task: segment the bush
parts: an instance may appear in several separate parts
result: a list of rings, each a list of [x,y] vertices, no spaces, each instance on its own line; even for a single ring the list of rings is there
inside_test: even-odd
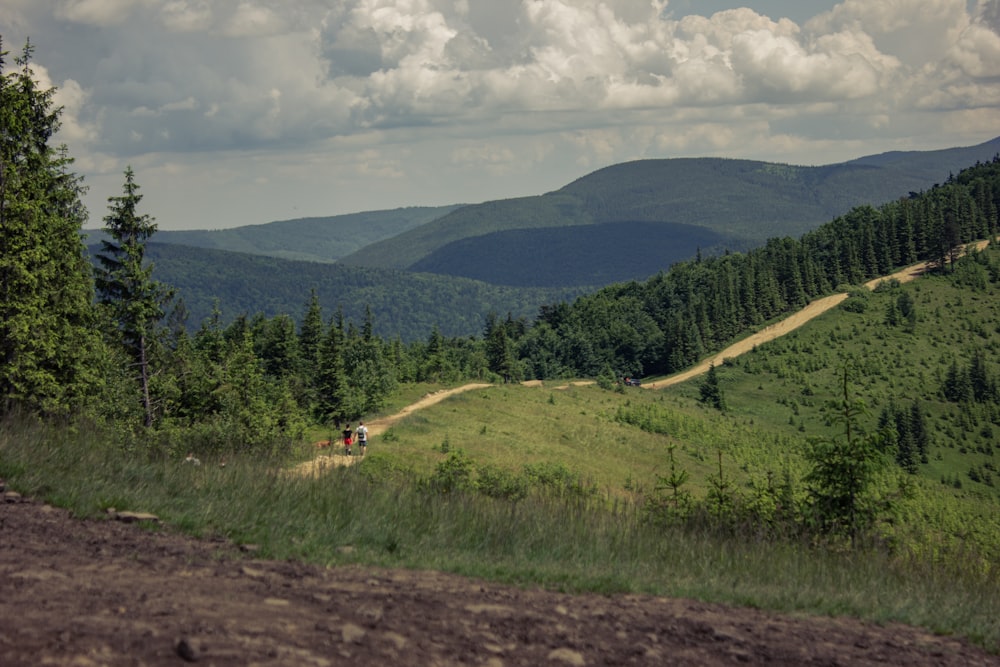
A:
[[[479,468],[475,486],[478,491],[487,496],[515,501],[523,499],[527,495],[529,484],[526,478],[494,465],[488,464]]]
[[[533,486],[538,486],[545,490],[559,494],[566,494],[583,497],[596,494],[596,488],[585,484],[578,474],[572,472],[560,463],[538,463],[524,465],[524,474]]]
[[[867,289],[861,288],[854,288],[849,291],[847,299],[841,304],[841,308],[849,312],[858,313],[865,313],[868,307],[870,297],[870,293]]]
[[[424,486],[431,491],[443,494],[447,494],[472,489],[473,485],[472,473],[474,468],[473,464],[463,452],[459,450],[451,453],[446,460],[439,463],[434,473],[424,482]]]

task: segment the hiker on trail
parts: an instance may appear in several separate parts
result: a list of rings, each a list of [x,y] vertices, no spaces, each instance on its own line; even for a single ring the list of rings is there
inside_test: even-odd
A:
[[[360,421],[356,432],[357,438],[362,458],[366,453],[368,430],[363,421]]]
[[[353,431],[350,424],[347,424],[345,428],[342,433],[343,437],[344,451],[347,456],[351,456],[352,454],[351,448],[352,444],[352,435]]]

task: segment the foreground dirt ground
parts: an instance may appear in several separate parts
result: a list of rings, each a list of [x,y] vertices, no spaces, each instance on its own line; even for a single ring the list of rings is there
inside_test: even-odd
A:
[[[901,626],[882,627],[847,619],[787,617],[755,610],[647,596],[571,595],[499,585],[434,572],[318,567],[298,563],[255,560],[226,542],[192,540],[164,528],[154,532],[116,520],[73,520],[66,511],[9,495],[0,502],[0,665],[176,665],[191,662],[207,665],[632,665],[1000,665],[1000,659],[960,641]]]

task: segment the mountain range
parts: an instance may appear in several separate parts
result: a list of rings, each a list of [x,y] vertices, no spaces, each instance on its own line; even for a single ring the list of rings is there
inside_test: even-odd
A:
[[[282,221],[223,230],[159,231],[152,239],[156,278],[177,287],[195,323],[210,313],[216,298],[225,319],[240,314],[299,314],[313,288],[325,309],[342,309],[348,318],[358,318],[370,307],[376,331],[409,339],[424,336],[437,324],[445,335],[478,335],[487,312],[531,317],[539,306],[617,282],[643,280],[695,255],[747,250],[775,237],[798,236],[863,204],[877,205],[930,188],[960,170],[1000,154],[1000,137],[978,145],[932,151],[889,152],[825,166],[800,166],[740,159],[694,158],[643,160],[619,164],[590,173],[555,191],[535,196],[442,207],[419,207]],[[100,241],[104,232],[90,231],[89,242]]]

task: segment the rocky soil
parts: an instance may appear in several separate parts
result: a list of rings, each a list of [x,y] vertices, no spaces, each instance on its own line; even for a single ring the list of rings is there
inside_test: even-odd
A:
[[[436,572],[358,568],[326,568],[294,562],[262,561],[226,542],[193,540],[160,525],[155,531],[129,515],[99,520],[77,520],[63,510],[24,499],[9,491],[0,503],[0,665],[177,665],[192,662],[209,665],[568,665],[1000,665],[1000,659],[962,641],[903,626],[877,626],[850,619],[792,617],[689,600],[633,595],[573,595],[511,587]]]

